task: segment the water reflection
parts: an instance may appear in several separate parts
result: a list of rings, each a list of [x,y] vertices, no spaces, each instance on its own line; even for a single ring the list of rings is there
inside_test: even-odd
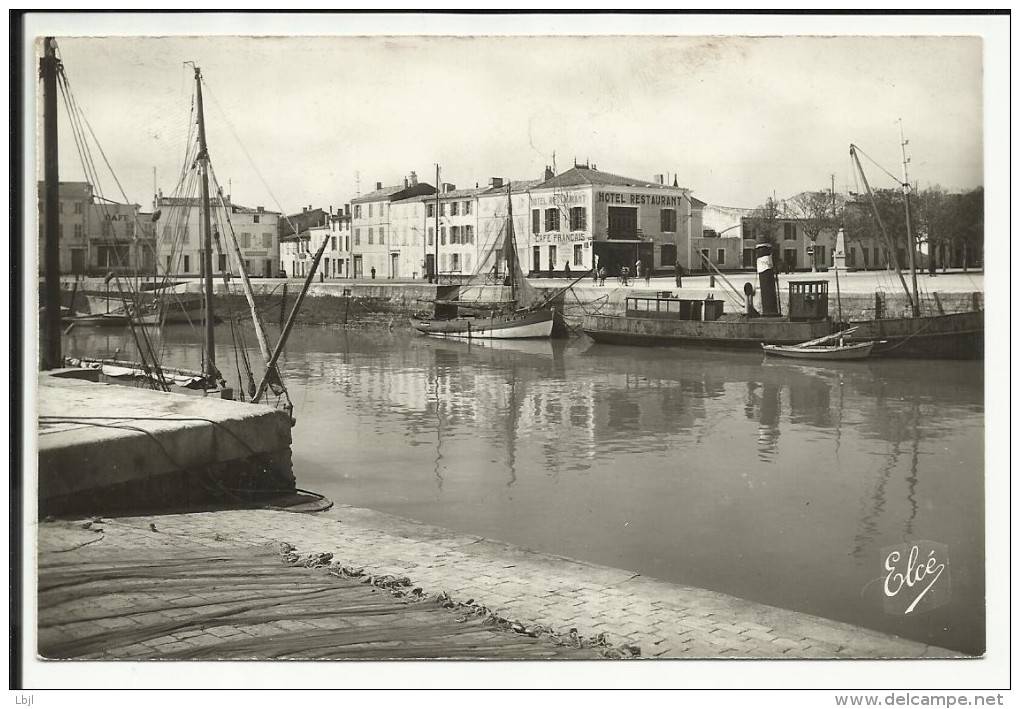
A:
[[[463,531],[865,625],[973,652],[983,647],[983,374],[979,363],[875,362],[818,366],[766,361],[758,354],[592,346],[578,340],[530,343],[467,343],[388,333],[298,328],[282,367],[295,404],[294,455],[298,480],[340,502],[371,507]],[[882,609],[879,552],[885,546],[924,537],[951,545],[954,602],[930,613],[904,619],[886,616]],[[172,364],[184,367],[200,346],[197,333],[168,329],[161,344]],[[129,346],[107,333],[74,331],[66,344],[104,354]]]

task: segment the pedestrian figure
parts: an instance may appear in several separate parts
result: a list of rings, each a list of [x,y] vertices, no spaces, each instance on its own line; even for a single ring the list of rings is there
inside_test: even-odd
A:
[[[931,277],[936,277],[936,263],[933,253],[929,258],[928,270]]]
[[[680,262],[677,260],[674,267],[675,273],[675,280],[677,288],[681,288],[682,284],[683,268]]]
[[[650,287],[651,270],[650,266],[643,266],[643,272],[645,280],[646,287]]]
[[[567,277],[569,277],[571,272],[569,261],[567,261],[566,263],[565,261],[565,266],[564,270]]]
[[[622,285],[626,286],[629,285],[629,268],[625,266],[622,266],[620,274]]]
[[[598,278],[600,286],[604,286],[605,282],[606,275],[606,270],[604,266],[601,266],[598,271]]]
[[[374,279],[375,279],[376,275],[376,268],[373,266],[371,269],[371,278]]]
[[[593,281],[593,285],[599,285],[599,275],[600,269],[596,266],[592,267]]]
[[[640,259],[636,259],[635,268],[634,274],[636,279],[643,277],[643,272],[642,263]]]

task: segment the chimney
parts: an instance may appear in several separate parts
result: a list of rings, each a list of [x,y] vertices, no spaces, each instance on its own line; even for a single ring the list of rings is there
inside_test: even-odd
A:
[[[303,206],[302,208],[302,212],[305,213],[307,213],[308,209],[307,207]]]
[[[452,192],[456,190],[456,185],[451,183],[442,183],[442,192],[447,193]]]
[[[554,176],[553,171],[551,167],[547,165],[546,167],[545,165],[544,180],[551,180]]]
[[[261,214],[262,213],[264,213],[264,207],[262,206],[258,206],[257,208],[257,212]]]
[[[489,186],[492,188],[498,188],[503,186],[503,178],[499,177],[490,177],[489,182]]]
[[[376,190],[382,190],[383,184],[382,186],[382,182],[376,182]]]
[[[662,174],[656,174],[654,177],[654,182],[661,185],[664,184],[664,175]]]
[[[350,203],[346,203],[344,206],[344,212],[345,216],[350,216],[351,211],[351,207]]]
[[[408,177],[405,176],[404,181],[404,187],[405,189],[409,187],[409,181]]]
[[[418,182],[417,176],[415,172],[413,170],[410,174],[410,185],[413,186],[417,186]]]

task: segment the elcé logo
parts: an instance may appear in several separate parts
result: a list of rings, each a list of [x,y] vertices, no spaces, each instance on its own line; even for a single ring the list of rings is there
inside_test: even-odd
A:
[[[884,607],[889,614],[904,615],[931,610],[949,602],[951,595],[948,546],[941,543],[923,540],[887,547],[882,550]]]

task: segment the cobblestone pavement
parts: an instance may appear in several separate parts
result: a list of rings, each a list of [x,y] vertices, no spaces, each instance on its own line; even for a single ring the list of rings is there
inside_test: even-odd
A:
[[[338,506],[324,513],[308,514],[266,510],[229,511],[110,519],[103,520],[101,537],[90,531],[89,548],[123,551],[163,548],[180,552],[233,545],[257,546],[289,542],[301,554],[331,553],[333,563],[375,575],[405,577],[431,597],[446,593],[453,602],[484,609],[502,618],[531,627],[541,626],[560,636],[603,637],[609,644],[649,658],[893,658],[956,657],[958,653],[843,623],[746,601],[718,593],[664,582],[623,571],[531,551],[358,508]],[[40,558],[69,545],[67,522],[39,524]]]

